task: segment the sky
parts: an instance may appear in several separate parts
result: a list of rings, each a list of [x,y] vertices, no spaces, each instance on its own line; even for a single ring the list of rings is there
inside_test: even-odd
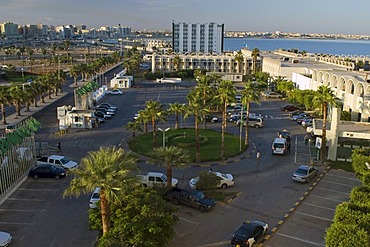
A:
[[[0,23],[10,22],[22,25],[38,23],[57,26],[66,25],[87,25],[87,29],[105,26],[115,26],[120,25],[129,27],[133,30],[171,30],[171,22],[205,23],[214,22],[218,24],[224,24],[226,31],[275,32],[273,31],[307,33],[344,34],[355,34],[370,35],[370,0],[364,0],[255,0],[128,0],[0,0]]]

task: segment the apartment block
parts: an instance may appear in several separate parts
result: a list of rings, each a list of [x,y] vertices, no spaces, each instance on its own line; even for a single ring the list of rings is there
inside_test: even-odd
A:
[[[224,24],[209,23],[203,24],[195,23],[197,24],[180,22],[177,23],[173,22],[172,25],[172,45],[174,52],[191,53],[191,52],[200,53],[208,53],[212,54],[216,53],[219,54],[223,52],[224,25]]]

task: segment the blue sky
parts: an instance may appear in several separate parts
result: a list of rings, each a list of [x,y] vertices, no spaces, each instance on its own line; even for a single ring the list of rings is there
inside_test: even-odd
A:
[[[363,34],[370,35],[370,17],[369,13],[370,5],[370,0],[359,0],[353,1],[341,0],[215,0],[0,0],[0,22],[11,22],[19,24],[33,24],[40,23],[57,26],[70,24],[75,25],[86,24],[88,28],[97,28],[101,26],[112,26],[117,25],[128,26],[135,30],[170,30],[172,21],[181,22],[206,23],[210,22],[223,23],[226,31],[259,31],[263,32],[280,31],[287,32],[345,34]]]

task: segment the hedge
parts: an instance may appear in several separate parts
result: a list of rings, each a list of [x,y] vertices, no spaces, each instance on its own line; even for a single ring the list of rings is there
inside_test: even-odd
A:
[[[369,236],[367,232],[362,228],[361,228],[356,225],[338,222],[333,224],[327,229],[325,239],[325,246],[328,247],[370,247],[369,240]]]

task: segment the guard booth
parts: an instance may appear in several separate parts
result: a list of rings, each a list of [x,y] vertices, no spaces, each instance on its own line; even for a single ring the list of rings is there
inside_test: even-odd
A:
[[[97,127],[97,123],[95,115],[93,110],[80,110],[70,106],[62,106],[57,108],[58,113],[59,127],[60,130],[66,130],[70,128],[77,129],[89,129]]]

